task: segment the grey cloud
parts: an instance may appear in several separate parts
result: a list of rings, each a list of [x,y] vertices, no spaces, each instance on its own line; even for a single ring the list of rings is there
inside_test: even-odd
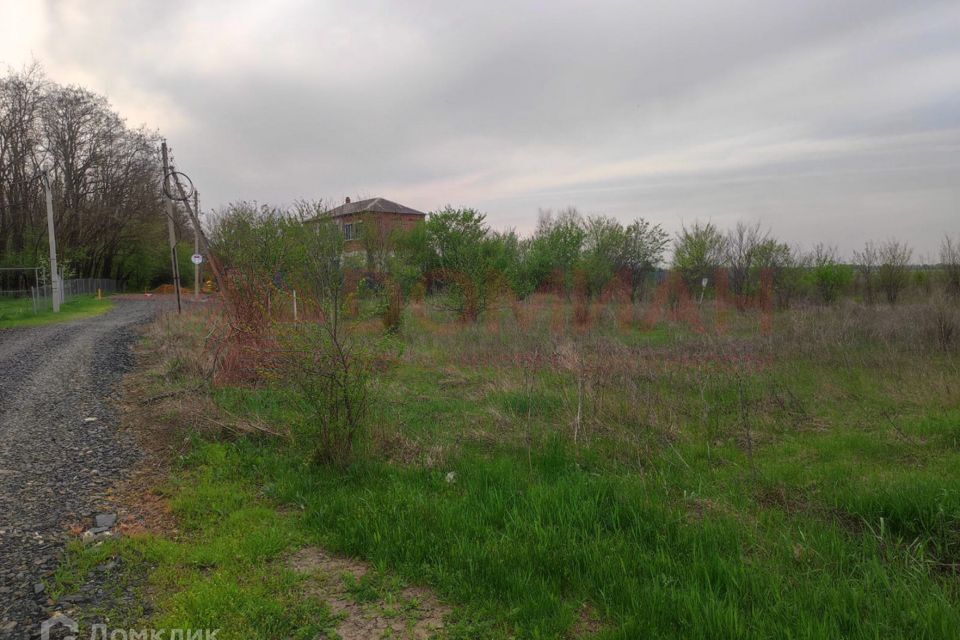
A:
[[[649,216],[672,229],[696,217],[731,223],[739,217],[760,219],[791,240],[809,244],[823,238],[849,250],[875,234],[901,236],[930,254],[943,231],[960,232],[956,218],[960,172],[956,161],[960,126],[960,7],[951,2],[874,0],[787,2],[764,1],[640,3],[633,1],[472,2],[410,1],[310,2],[306,0],[157,3],[142,1],[47,4],[48,38],[33,49],[55,79],[77,79],[108,95],[136,123],[142,116],[164,131],[211,206],[242,198],[287,202],[299,196],[385,195],[425,210],[450,202],[485,207],[493,224],[529,229],[539,207],[576,205],[586,212]]]

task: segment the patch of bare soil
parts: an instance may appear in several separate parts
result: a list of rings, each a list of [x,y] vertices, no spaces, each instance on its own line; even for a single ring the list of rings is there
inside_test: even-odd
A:
[[[163,478],[152,469],[138,471],[109,490],[99,510],[109,513],[116,513],[118,517],[117,531],[120,535],[131,537],[148,534],[174,538],[178,533],[176,520],[170,509],[167,497],[158,487],[162,485]]]
[[[306,578],[306,587],[310,595],[323,600],[340,619],[336,632],[342,640],[369,640],[385,638],[412,640],[424,640],[443,637],[444,620],[452,610],[439,601],[433,593],[426,589],[407,586],[377,590],[377,598],[358,597],[352,586],[362,583],[362,579],[373,571],[368,565],[352,559],[331,555],[316,547],[305,547],[288,558],[288,567]]]
[[[599,633],[604,629],[604,625],[596,609],[589,603],[583,603],[579,609],[577,619],[573,626],[568,633],[566,637],[573,639],[591,637]]]

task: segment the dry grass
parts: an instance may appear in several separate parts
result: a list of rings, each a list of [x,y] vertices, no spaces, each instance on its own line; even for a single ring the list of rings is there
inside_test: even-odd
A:
[[[182,315],[166,312],[144,327],[135,351],[138,366],[123,379],[120,407],[121,428],[133,434],[145,455],[134,473],[109,491],[101,509],[119,513],[121,532],[126,535],[156,534],[162,536],[175,536],[178,532],[177,524],[169,506],[167,485],[172,462],[189,451],[191,436],[198,435],[213,439],[264,432],[279,436],[276,431],[250,418],[229,415],[209,395],[209,382],[214,364],[214,355],[209,343],[212,326],[216,326],[217,311],[200,307],[187,307]]]

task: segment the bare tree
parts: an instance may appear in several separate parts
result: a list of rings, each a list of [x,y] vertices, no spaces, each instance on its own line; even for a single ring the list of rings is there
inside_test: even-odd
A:
[[[880,259],[878,249],[873,242],[867,242],[862,251],[854,251],[854,259],[860,278],[864,294],[864,300],[868,303],[872,304],[876,301],[877,287],[877,273],[879,266]]]
[[[157,135],[145,130],[130,130],[103,97],[78,87],[61,87],[47,80],[38,64],[0,78],[0,261],[20,265],[36,265],[45,263],[46,220],[38,177],[40,165],[50,164],[58,242],[66,269],[83,275],[125,278],[131,271],[149,268],[151,254],[156,254],[162,266],[163,246],[156,241],[163,227],[156,152]]]
[[[912,250],[907,244],[891,239],[882,243],[877,250],[878,262],[878,285],[885,295],[887,300],[891,304],[895,304],[909,283],[909,266],[912,255]]]
[[[798,249],[793,249],[785,243],[780,242],[772,237],[769,237],[755,247],[750,275],[749,286],[753,291],[759,291],[765,273],[769,274],[776,303],[779,308],[788,308],[793,300],[799,293],[802,286],[804,263],[802,252]]]
[[[735,296],[737,308],[741,310],[745,308],[752,274],[761,249],[769,241],[769,231],[762,231],[759,222],[751,225],[743,222],[738,222],[734,228],[727,233],[725,241],[722,246],[723,261],[729,272],[729,286],[731,291]]]
[[[41,108],[48,85],[39,66],[34,65],[19,73],[12,74],[0,80],[0,250],[6,249],[17,256],[26,250],[29,231],[40,222],[39,208],[40,202],[37,162],[43,155],[39,125]]]
[[[818,267],[831,266],[839,263],[839,255],[836,247],[831,245],[827,245],[821,242],[815,245],[808,255],[808,259],[812,267]]]
[[[960,298],[960,240],[953,240],[949,235],[945,235],[940,248],[940,259],[941,267],[944,271],[946,288],[949,293]]]

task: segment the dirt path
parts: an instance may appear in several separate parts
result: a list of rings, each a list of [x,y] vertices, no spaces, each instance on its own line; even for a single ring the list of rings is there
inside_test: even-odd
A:
[[[116,381],[134,364],[130,349],[136,325],[150,319],[157,309],[155,301],[118,300],[114,309],[103,315],[63,324],[0,331],[0,638],[27,638],[36,635],[40,622],[48,617],[47,597],[40,582],[54,569],[66,539],[66,527],[78,523],[93,527],[94,505],[104,490],[138,462],[139,453],[132,438],[117,432],[110,400]]]

